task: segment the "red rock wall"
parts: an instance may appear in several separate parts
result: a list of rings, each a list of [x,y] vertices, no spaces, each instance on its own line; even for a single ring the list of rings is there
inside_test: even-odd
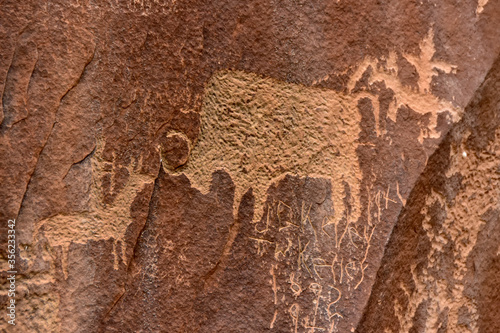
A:
[[[347,332],[457,332],[461,331],[496,332],[499,301],[496,285],[496,159],[497,76],[494,61],[500,51],[499,1],[227,1],[81,1],[5,1],[0,4],[0,92],[0,232],[2,281],[1,304],[8,303],[8,219],[16,219],[16,326],[10,325],[2,314],[0,328],[9,332]]]
[[[499,332],[500,290],[499,286],[500,254],[498,210],[499,206],[500,135],[500,57],[469,104],[461,121],[449,132],[427,164],[396,224],[379,270],[362,323],[357,329],[361,332],[376,332],[382,327],[390,332]]]

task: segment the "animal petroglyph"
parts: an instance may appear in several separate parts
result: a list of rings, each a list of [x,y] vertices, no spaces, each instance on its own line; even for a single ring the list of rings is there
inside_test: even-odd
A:
[[[63,253],[63,273],[67,275],[67,267],[68,253],[71,243],[85,244],[91,240],[114,239],[114,253],[115,257],[114,268],[118,269],[119,258],[125,262],[125,233],[132,220],[129,208],[136,196],[140,192],[148,185],[153,184],[154,178],[148,175],[137,173],[134,169],[133,164],[126,167],[129,177],[123,189],[116,193],[116,198],[112,204],[105,205],[102,201],[103,178],[106,174],[104,164],[107,164],[99,157],[104,146],[98,142],[96,149],[95,157],[90,160],[92,171],[92,183],[89,190],[93,192],[90,196],[90,206],[88,211],[69,215],[59,214],[41,221],[37,225],[35,231],[35,241],[43,235],[52,247],[61,246]],[[142,161],[138,160],[136,164],[141,165]]]
[[[428,127],[422,130],[419,140],[421,144],[425,138],[438,138],[443,134],[436,130],[438,115],[446,110],[451,116],[450,121],[457,122],[461,117],[463,109],[456,107],[451,102],[433,95],[431,91],[432,78],[440,73],[456,74],[457,66],[441,61],[435,60],[434,33],[432,27],[420,43],[420,55],[406,54],[399,55],[413,65],[418,75],[417,89],[406,85],[399,79],[397,73],[400,68],[397,63],[398,55],[394,52],[389,52],[388,56],[380,59],[367,58],[360,64],[348,83],[349,91],[353,92],[357,83],[363,75],[368,74],[368,83],[382,82],[394,92],[393,102],[389,106],[387,117],[396,122],[397,110],[402,106],[406,106],[423,115],[427,113],[430,117]],[[367,92],[354,92],[358,99],[366,97],[373,101],[377,135],[381,135],[379,114],[380,108],[373,95]]]
[[[218,72],[208,83],[201,118],[201,131],[199,139],[192,149],[188,163],[173,172],[186,174],[194,186],[204,193],[208,192],[213,171],[224,168],[231,176],[236,186],[235,210],[242,195],[248,188],[252,188],[256,201],[255,213],[258,220],[263,214],[263,205],[267,188],[286,173],[296,174],[302,176],[315,176],[331,180],[334,206],[336,219],[339,219],[345,208],[343,203],[344,187],[343,182],[348,183],[354,200],[352,207],[351,219],[356,220],[359,216],[359,191],[361,175],[356,153],[356,141],[359,131],[360,116],[355,107],[355,101],[350,97],[326,90],[285,83],[251,74],[233,71]]]
[[[267,188],[287,173],[298,175],[324,178],[331,180],[335,216],[333,221],[339,221],[347,207],[344,208],[345,184],[348,184],[353,200],[348,219],[356,223],[360,213],[360,185],[361,173],[356,152],[361,116],[357,109],[359,100],[363,98],[370,98],[374,107],[377,135],[381,136],[378,99],[371,92],[355,90],[356,83],[368,72],[368,83],[382,82],[395,93],[387,117],[395,121],[398,108],[404,105],[421,114],[430,114],[428,128],[423,128],[419,139],[422,144],[425,138],[436,138],[443,134],[436,130],[438,113],[449,112],[453,121],[458,121],[461,111],[450,102],[431,95],[431,82],[438,70],[452,74],[457,67],[433,59],[435,51],[433,40],[434,34],[432,28],[420,44],[421,53],[417,56],[406,54],[401,55],[416,68],[419,76],[417,89],[404,85],[398,78],[397,56],[393,51],[384,59],[367,59],[358,66],[348,85],[350,94],[282,82],[239,71],[223,71],[216,73],[206,85],[201,117],[201,131],[198,142],[193,144],[188,163],[174,170],[163,161],[164,168],[168,172],[187,175],[193,185],[204,193],[208,192],[212,173],[218,169],[224,169],[230,174],[236,186],[235,211],[243,193],[251,187],[255,196],[255,219],[259,220],[263,214],[263,205]]]
[[[291,316],[292,332],[336,331],[340,321],[344,321],[344,308],[356,290],[361,291],[368,265],[368,254],[373,250],[372,239],[377,225],[383,223],[382,214],[391,205],[405,205],[407,194],[401,194],[399,181],[374,188],[374,184],[361,184],[362,174],[357,150],[362,143],[358,140],[362,131],[360,101],[369,99],[373,107],[374,129],[377,137],[390,140],[387,123],[398,124],[399,108],[406,108],[426,117],[427,122],[415,125],[420,127],[419,143],[444,135],[437,127],[439,113],[445,113],[449,122],[459,120],[462,111],[450,102],[434,96],[431,89],[433,77],[441,72],[453,74],[457,67],[434,59],[433,29],[421,42],[419,55],[389,53],[386,58],[368,59],[359,64],[347,86],[348,94],[283,82],[240,71],[220,71],[207,82],[201,113],[201,128],[198,141],[190,143],[188,163],[175,167],[163,158],[163,169],[170,174],[187,176],[192,186],[208,194],[213,172],[222,169],[229,173],[235,185],[234,214],[235,218],[243,193],[251,188],[255,197],[254,217],[255,233],[247,236],[255,247],[258,258],[273,258],[270,262],[272,301],[280,310],[275,309],[268,327],[274,329],[282,316]],[[307,199],[294,203],[281,197],[267,198],[269,189],[285,180],[287,175],[325,179],[331,188],[324,199],[325,206],[332,207],[319,214],[314,202]],[[403,83],[398,76],[398,61],[402,57],[418,72],[418,79],[410,85]],[[381,84],[394,94],[385,119],[382,115],[380,99],[375,89],[369,88]],[[377,214],[367,214],[366,220],[360,219],[361,205],[361,189],[366,190],[368,211]]]

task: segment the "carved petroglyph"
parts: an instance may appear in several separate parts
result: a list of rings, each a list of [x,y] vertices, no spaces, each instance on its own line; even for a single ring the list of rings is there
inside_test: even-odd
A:
[[[379,103],[374,96],[366,92],[355,92],[355,86],[365,73],[369,74],[368,83],[372,84],[376,82],[382,82],[394,92],[394,101],[390,105],[387,116],[395,122],[398,108],[406,105],[417,113],[430,115],[429,125],[423,129],[419,138],[421,144],[425,138],[437,138],[442,135],[436,128],[438,115],[446,111],[450,113],[454,122],[458,121],[463,113],[462,109],[454,106],[451,102],[437,97],[431,94],[431,88],[432,78],[440,73],[456,73],[457,67],[445,62],[434,60],[435,49],[433,40],[435,36],[432,27],[420,44],[420,55],[405,54],[401,55],[415,67],[419,77],[417,90],[403,84],[397,77],[398,69],[396,52],[390,52],[388,57],[380,59],[373,59],[367,58],[360,64],[350,80],[348,86],[350,91],[360,99],[364,97],[371,99],[374,109],[377,136],[383,133],[379,130]]]
[[[294,297],[296,298],[300,295],[302,291],[302,287],[297,283],[294,281],[295,275],[296,274],[292,272],[290,275],[290,288],[292,291]]]
[[[476,15],[478,15],[482,13],[484,9],[484,8],[488,2],[488,0],[478,0],[477,8],[476,11]]]
[[[51,247],[61,246],[63,251],[63,273],[67,274],[68,247],[73,243],[85,244],[91,240],[113,239],[115,259],[113,268],[118,269],[119,259],[125,261],[126,244],[124,239],[127,228],[132,222],[130,214],[130,208],[138,193],[144,190],[145,186],[153,184],[154,177],[136,172],[141,169],[142,160],[133,161],[130,166],[121,166],[120,169],[125,170],[128,175],[128,179],[125,186],[121,190],[113,192],[115,196],[112,203],[105,204],[102,191],[106,176],[112,174],[106,171],[108,164],[100,158],[104,146],[98,143],[94,155],[91,159],[92,177],[90,200],[88,211],[83,212],[72,215],[55,215],[39,222],[35,228],[35,241],[38,242],[40,238],[46,238]]]
[[[398,111],[408,108],[426,119],[420,126],[420,135],[415,136],[420,144],[443,135],[437,124],[439,113],[449,113],[444,119],[455,121],[460,118],[462,110],[432,94],[433,78],[441,73],[455,74],[456,66],[435,59],[434,33],[431,28],[420,44],[420,53],[415,55],[390,52],[387,57],[376,59],[367,58],[358,66],[347,85],[347,94],[283,82],[240,71],[222,71],[214,74],[206,85],[201,114],[201,131],[197,142],[189,142],[190,157],[186,164],[172,169],[163,158],[163,166],[167,173],[187,176],[192,186],[204,193],[208,193],[213,172],[222,169],[229,173],[235,185],[234,218],[243,194],[251,187],[255,200],[252,235],[245,235],[255,246],[254,251],[260,260],[270,260],[274,309],[269,327],[274,328],[281,318],[292,316],[293,331],[322,331],[333,332],[343,316],[343,297],[349,298],[355,290],[360,290],[364,281],[375,228],[384,223],[383,212],[406,204],[407,183],[403,189],[399,181],[361,184],[362,176],[357,148],[377,149],[375,142],[360,142],[361,104],[369,100],[373,109],[374,129],[377,138],[392,143],[393,138],[384,124],[398,125]],[[317,212],[318,202],[309,199],[295,202],[275,196],[266,201],[270,188],[291,175],[325,180],[329,185],[328,196],[321,200],[329,202],[327,211]],[[417,81],[409,85],[398,78],[398,61],[402,57],[418,72]],[[382,84],[393,94],[386,117],[382,118],[380,97],[372,87]],[[367,207],[360,207],[363,193]],[[360,218],[363,209],[368,213]]]
[[[203,193],[208,192],[213,172],[221,168],[229,173],[235,185],[234,217],[243,194],[251,187],[255,198],[253,234],[247,235],[259,260],[270,260],[270,285],[274,307],[270,316],[269,327],[277,329],[281,318],[291,318],[293,332],[335,332],[337,323],[344,318],[346,301],[356,290],[360,290],[365,280],[374,231],[383,223],[383,212],[397,205],[405,205],[406,196],[400,192],[401,184],[397,181],[383,184],[362,184],[367,200],[366,221],[361,221],[361,171],[356,150],[359,146],[361,114],[357,107],[361,99],[369,99],[373,108],[376,135],[380,138],[385,135],[386,126],[382,125],[379,96],[369,90],[359,89],[356,84],[363,78],[370,85],[380,81],[395,94],[386,117],[396,123],[398,109],[403,106],[423,115],[429,115],[429,122],[422,127],[418,142],[443,135],[436,127],[439,113],[448,112],[456,121],[462,112],[451,103],[432,95],[432,80],[439,72],[453,73],[456,67],[434,59],[433,31],[431,29],[420,45],[421,52],[417,55],[390,53],[385,59],[367,59],[358,66],[348,85],[348,94],[281,82],[253,74],[236,71],[224,71],[216,73],[207,84],[201,114],[201,131],[197,142],[190,143],[190,155],[187,164],[172,169],[163,161],[165,171],[171,174],[185,174],[193,185]],[[304,200],[294,203],[277,196],[266,202],[269,186],[280,183],[289,174],[319,178],[328,181],[331,187],[329,197],[332,209],[319,215],[315,212],[316,202]],[[398,79],[397,57],[404,57],[418,72],[417,86],[407,86]],[[363,146],[375,148],[375,143],[363,142]]]
[[[278,312],[276,309],[273,316],[273,318],[270,325],[270,329],[274,328],[274,324],[276,320]]]
[[[376,226],[362,225],[347,222],[344,217],[336,230],[333,226],[330,234],[320,230],[332,216],[319,216],[312,203],[304,200],[294,204],[277,200],[268,200],[266,210],[268,216],[263,217],[261,224],[266,226],[266,231],[261,234],[262,239],[273,236],[273,243],[266,242],[269,246],[264,249],[256,249],[257,254],[262,257],[269,253],[269,257],[275,260],[269,271],[272,277],[270,282],[275,308],[269,326],[276,327],[276,318],[285,315],[293,316],[293,331],[302,332],[333,332],[343,316],[342,300],[343,294],[349,295],[360,286],[363,281],[368,264],[366,260],[374,232]],[[292,227],[278,228],[285,221]],[[285,281],[279,276],[288,276]],[[257,235],[261,229],[255,228]],[[286,218],[282,215],[286,209]],[[282,287],[286,282],[286,288]]]
[[[201,117],[201,131],[198,142],[192,148],[188,163],[173,172],[186,174],[194,186],[204,193],[208,192],[213,171],[224,168],[231,176],[236,186],[235,212],[243,193],[252,187],[256,203],[254,220],[259,221],[263,214],[263,204],[268,186],[289,173],[304,176],[310,175],[331,180],[333,205],[338,212],[335,217],[339,220],[343,207],[342,196],[343,182],[347,182],[351,188],[353,197],[352,220],[359,218],[359,186],[361,175],[356,153],[356,139],[359,132],[360,117],[353,98],[331,91],[289,84],[247,73],[226,71],[217,73],[207,84]],[[306,219],[307,207],[304,207],[304,219]],[[304,220],[298,224],[303,227]],[[166,172],[170,169],[165,165]]]
[[[257,246],[257,253],[262,256],[263,255],[265,251],[264,248],[266,244],[273,244],[274,242],[265,239],[250,237],[248,238],[256,242]]]
[[[431,245],[426,264],[422,267],[410,266],[415,288],[412,293],[407,293],[407,301],[405,305],[395,303],[395,313],[400,318],[401,332],[411,328],[412,322],[405,318],[413,318],[419,305],[425,301],[427,305],[426,318],[424,330],[431,331],[439,325],[440,312],[447,308],[447,326],[459,332],[478,332],[478,317],[477,302],[470,297],[466,290],[468,281],[466,275],[469,270],[467,263],[470,254],[476,245],[479,233],[484,225],[484,216],[495,204],[500,196],[500,175],[497,170],[500,163],[500,131],[496,131],[496,139],[482,152],[465,156],[461,153],[470,133],[465,133],[460,146],[452,146],[450,166],[446,173],[447,178],[459,175],[462,179],[459,191],[452,201],[448,200],[440,193],[433,191],[427,196],[425,205],[421,212],[424,217],[423,226]],[[434,205],[444,212],[443,221],[434,221],[430,219],[437,219],[431,210]],[[461,315],[464,311],[468,313],[469,318],[467,326],[461,323]],[[437,277],[436,270],[453,278],[445,280]],[[408,289],[405,285],[401,284],[401,289]],[[452,264],[444,264],[448,259]]]
[[[375,230],[375,226],[371,229],[370,236],[368,236],[367,231],[367,227],[365,227],[364,232],[364,238],[366,242],[366,247],[364,256],[360,263],[361,274],[361,278],[354,288],[355,289],[357,289],[364,279],[364,275],[365,271],[369,264],[365,264],[368,254],[368,250],[369,250],[372,237]]]
[[[289,312],[291,317],[292,317],[294,325],[294,332],[297,333],[299,318],[300,306],[297,304],[295,303],[290,307]]]
[[[406,204],[406,199],[404,199],[400,193],[399,186],[399,181],[398,183],[397,181],[396,186],[397,195],[403,206],[407,205]]]
[[[409,54],[405,54],[404,56],[410,63],[414,65],[419,75],[419,79],[418,83],[420,92],[429,93],[431,90],[431,85],[432,77],[438,75],[438,70],[447,73],[455,73],[457,68],[453,65],[441,61],[437,61],[433,59],[435,53],[434,38],[434,32],[432,28],[428,31],[428,35],[420,42],[420,54],[417,56]]]

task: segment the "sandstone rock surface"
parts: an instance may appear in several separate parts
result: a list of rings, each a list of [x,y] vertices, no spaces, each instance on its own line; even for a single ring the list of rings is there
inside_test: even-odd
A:
[[[191,0],[5,1],[0,6],[0,255],[2,310],[10,299],[8,295],[8,220],[16,219],[16,326],[10,325],[6,313],[1,315],[0,330],[7,332],[495,332],[500,330],[498,186],[499,105],[500,2],[491,0],[393,1]]]

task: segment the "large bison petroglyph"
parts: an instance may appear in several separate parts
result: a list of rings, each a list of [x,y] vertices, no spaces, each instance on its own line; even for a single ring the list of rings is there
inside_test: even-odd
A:
[[[224,169],[231,175],[236,186],[235,209],[244,192],[252,187],[256,204],[255,211],[256,217],[260,218],[267,188],[274,182],[287,173],[331,179],[335,215],[337,219],[344,210],[344,184],[348,183],[353,198],[351,218],[357,219],[359,212],[359,191],[361,175],[356,154],[356,139],[360,131],[359,126],[360,116],[353,104],[352,98],[332,91],[289,84],[247,73],[226,71],[218,73],[207,84],[201,119],[201,131],[199,139],[192,149],[188,162],[185,166],[175,169],[175,173],[185,173],[193,185],[205,193],[209,190],[212,174],[215,170]]]

